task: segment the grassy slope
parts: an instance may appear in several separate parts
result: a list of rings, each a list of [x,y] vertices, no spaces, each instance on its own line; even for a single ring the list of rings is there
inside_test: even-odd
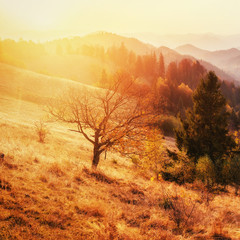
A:
[[[1,65],[0,134],[0,152],[5,153],[5,159],[0,161],[0,239],[195,239],[209,239],[215,232],[239,240],[240,214],[239,197],[235,197],[232,193],[225,193],[215,197],[210,195],[212,200],[207,205],[205,193],[197,190],[192,190],[164,182],[149,181],[151,176],[142,172],[128,161],[114,153],[109,153],[106,160],[101,158],[99,172],[92,172],[90,168],[91,150],[92,146],[76,133],[67,131],[65,127],[57,123],[48,123],[50,131],[45,143],[39,143],[35,132],[33,123],[45,114],[37,101],[27,101],[17,95],[14,88],[10,88],[11,72],[8,66]],[[18,77],[12,79],[12,83],[15,87],[21,76],[21,82],[29,81],[33,84],[43,81],[40,85],[31,89],[27,93],[41,96],[42,92],[52,94],[55,90],[45,89],[44,84],[53,81],[53,86],[61,86],[65,88],[72,81],[46,77],[26,71],[15,69],[13,69]],[[191,206],[196,203],[193,213],[187,222],[185,217],[182,225],[183,231],[178,230],[174,221],[174,215],[168,208],[167,194],[174,201],[186,202],[178,207],[181,213],[186,206],[187,212],[191,211]],[[8,92],[2,89],[10,89]]]
[[[51,55],[43,56],[38,58],[26,60],[26,65],[28,69],[48,75],[61,77],[71,79],[86,84],[93,85],[100,79],[103,68],[108,72],[112,72],[114,68],[111,65],[92,57],[85,56],[81,55],[67,55],[63,56]]]
[[[6,153],[5,160],[0,163],[1,178],[0,191],[0,239],[195,239],[209,239],[215,233],[230,236],[234,239],[239,239],[240,215],[239,197],[235,197],[230,193],[217,196],[209,196],[212,200],[208,206],[205,194],[197,190],[192,190],[164,182],[152,182],[149,175],[142,173],[126,160],[113,153],[109,154],[106,160],[102,159],[99,168],[99,172],[92,172],[90,168],[91,146],[75,133],[51,129],[51,133],[44,144],[39,143],[33,127],[29,125],[21,125],[6,120],[0,124],[1,137],[0,151]],[[183,220],[183,231],[180,236],[173,220],[174,216],[170,209],[163,209],[167,206],[166,193],[169,197],[176,196],[186,203],[178,209],[183,212],[183,207],[186,207],[189,214],[192,205],[196,204],[193,213],[187,223]]]
[[[6,64],[0,63],[0,92],[1,96],[9,97],[14,98],[18,100],[22,100],[31,102],[41,104],[47,101],[48,99],[58,95],[67,90],[73,88],[83,88],[85,87],[93,89],[95,87],[90,87],[80,83],[67,79],[55,77],[52,77],[26,70],[14,67]]]

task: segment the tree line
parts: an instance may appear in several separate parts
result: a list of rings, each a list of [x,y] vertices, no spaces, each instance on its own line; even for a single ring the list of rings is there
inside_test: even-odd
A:
[[[138,55],[127,49],[123,43],[119,46],[114,45],[106,49],[102,46],[85,44],[80,45],[74,42],[74,39],[63,39],[45,43],[36,43],[32,41],[26,41],[22,40],[16,41],[8,39],[0,41],[0,61],[20,67],[27,68],[26,59],[32,59],[51,54],[66,56],[64,55],[78,54],[85,55],[96,58],[114,65],[116,69],[123,70],[138,81],[137,87],[139,91],[147,93],[155,91],[155,96],[161,97],[155,97],[157,108],[159,103],[164,97],[169,113],[176,116],[179,113],[184,116],[184,109],[193,106],[192,94],[206,70],[198,61],[193,61],[189,59],[184,59],[178,62],[174,61],[166,65],[165,56],[161,53],[157,54],[153,52],[149,54],[142,55]],[[240,88],[234,84],[223,80],[221,86],[221,90],[231,109],[231,129],[238,129],[240,121]],[[103,69],[102,73],[99,80],[99,86],[103,86],[107,84],[105,81],[115,73],[110,73]]]

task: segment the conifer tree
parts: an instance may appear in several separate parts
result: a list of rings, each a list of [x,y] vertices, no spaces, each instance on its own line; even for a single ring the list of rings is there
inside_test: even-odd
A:
[[[162,52],[159,57],[159,76],[163,78],[165,78],[165,67],[164,58],[162,54]]]
[[[186,119],[182,120],[182,129],[176,131],[176,142],[179,149],[185,149],[189,157],[192,157],[196,163],[200,156],[208,155],[213,162],[216,168],[220,168],[222,156],[234,147],[235,144],[233,138],[229,135],[228,126],[229,114],[226,110],[226,100],[220,91],[220,84],[217,77],[214,72],[210,71],[198,86],[193,95],[193,100],[194,104],[193,109],[186,112]]]

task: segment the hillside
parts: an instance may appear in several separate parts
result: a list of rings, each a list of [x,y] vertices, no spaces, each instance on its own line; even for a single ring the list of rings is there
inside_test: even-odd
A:
[[[239,61],[237,60],[240,56],[240,51],[236,48],[226,49],[228,50],[209,51],[198,48],[192,45],[186,44],[188,45],[183,45],[176,48],[175,50],[180,53],[183,54],[187,54],[193,56],[198,59],[204,60],[216,66],[221,69],[222,69],[227,73],[231,74],[232,76],[238,80],[240,78],[240,74],[238,66]]]
[[[0,194],[0,239],[100,239],[104,240],[117,239],[129,240],[146,239],[164,239],[168,240],[193,239],[217,239],[214,237],[221,237],[221,239],[239,239],[240,208],[238,202],[239,197],[235,197],[232,192],[226,193],[205,195],[196,184],[196,190],[161,181],[152,181],[151,176],[147,172],[137,168],[128,160],[121,157],[115,153],[108,153],[107,159],[102,159],[98,172],[90,170],[91,146],[76,133],[68,131],[57,125],[49,125],[50,132],[45,143],[39,143],[33,125],[24,120],[20,123],[7,120],[0,111],[0,125],[1,137],[0,152],[5,153],[5,157],[0,162]],[[189,217],[182,215],[180,222],[183,229],[177,229],[178,216],[177,211],[183,214],[190,214]],[[168,207],[171,200],[176,208],[176,212],[172,212]],[[28,118],[27,112],[21,111],[22,117]],[[24,110],[27,106],[22,100]]]
[[[49,103],[53,98],[61,96],[68,92],[72,89],[78,89],[81,91],[85,91],[87,87],[87,89],[95,90],[96,88],[91,86],[82,84],[78,82],[67,79],[47,76],[47,75],[40,74],[24,69],[18,68],[5,64],[0,63],[0,91],[1,99],[0,97],[1,114],[0,118],[4,120],[8,120],[22,124],[29,124],[34,125],[34,123],[44,119],[45,122],[47,116],[47,112],[45,112],[45,105]]]
[[[83,136],[78,133],[68,130],[68,125],[53,121],[48,118],[43,106],[46,101],[71,87],[82,90],[95,88],[66,79],[47,76],[4,64],[0,64],[0,129],[1,133],[0,144],[0,153],[4,153],[5,157],[0,157],[0,239],[98,239],[102,240],[119,239],[127,240],[150,239],[178,240],[183,239],[214,239],[219,236],[223,239],[239,239],[240,210],[238,202],[239,196],[234,196],[233,190],[230,186],[227,192],[217,193],[206,193],[200,183],[182,186],[166,182],[159,176],[157,181],[151,172],[139,167],[127,158],[121,156],[115,152],[108,151],[106,159],[102,156],[98,171],[91,170],[92,146]],[[39,142],[36,123],[43,120],[48,132],[44,143]],[[164,142],[167,147],[174,150],[174,139],[166,137]],[[161,160],[167,160],[165,153]],[[173,205],[175,210],[169,206]]]
[[[60,93],[67,90],[68,88],[72,88],[83,87],[84,85],[68,79],[47,76],[47,75],[40,74],[27,70],[0,63],[0,91],[1,97],[9,97],[14,98],[17,100],[22,100],[40,104],[44,103],[52,97],[56,96]]]
[[[181,54],[186,54],[194,56],[196,56],[200,59],[204,58],[206,56],[212,52],[210,51],[198,48],[190,44],[184,44],[186,45],[182,45],[174,49]]]
[[[185,58],[188,58],[192,60],[196,59],[195,55],[183,52],[180,54],[176,51],[167,47],[162,46],[162,47],[157,48],[149,44],[144,43],[134,38],[129,38],[118,35],[105,32],[101,32],[97,33],[91,34],[79,39],[78,45],[85,43],[86,44],[99,45],[105,47],[103,48],[108,48],[112,46],[120,46],[123,42],[126,48],[140,55],[149,54],[155,52],[158,57],[161,52],[163,55],[167,66],[170,62],[174,61],[178,62]],[[220,70],[217,65],[213,63],[214,66],[211,65],[212,62],[210,62],[203,65],[209,71],[214,70],[219,77],[224,80],[233,81],[235,78],[230,76],[220,68]]]
[[[239,48],[240,35],[239,34],[231,35],[221,35],[212,33],[192,34],[194,33],[182,34],[170,34],[164,35],[151,33],[147,32],[148,33],[136,33],[128,34],[129,36],[133,36],[145,42],[148,42],[153,44],[156,46],[163,45],[173,49],[181,45],[188,44],[190,44],[202,49],[206,49],[210,51],[214,51],[224,49],[235,48]]]
[[[101,75],[103,69],[105,69],[109,72],[113,72],[115,68],[112,64],[108,64],[101,61],[92,57],[80,55],[76,55],[72,54],[72,55],[61,56],[53,55],[47,56],[43,56],[34,59],[30,59],[26,61],[27,68],[33,71],[46,75],[70,79],[79,82],[90,85],[94,85],[99,79]]]
[[[200,64],[210,71],[210,70],[215,72],[217,75],[221,80],[225,80],[229,82],[234,82],[238,87],[239,83],[238,78],[236,78],[233,76],[229,74],[226,71],[222,70],[213,64],[210,63],[206,61],[200,60],[199,59]]]
[[[194,60],[194,58],[190,56],[180,54],[174,50],[166,47],[161,46],[163,47],[160,47],[156,49],[156,53],[157,55],[162,54],[163,54],[166,64],[167,65],[172,62],[174,61],[175,62],[179,62],[185,58],[187,58],[193,60]]]
[[[85,44],[98,45],[102,46],[107,49],[108,48],[115,45],[115,46],[119,46],[123,43],[124,43],[126,47],[130,50],[134,51],[137,54],[141,55],[150,53],[154,51],[155,47],[149,44],[144,43],[135,38],[130,38],[111,33],[103,32],[99,32],[91,34],[85,36],[80,39],[80,43],[81,42]]]
[[[58,39],[48,42],[47,42],[43,44],[47,47],[45,48],[50,48],[57,44],[69,44],[72,51],[73,50],[74,51],[86,45],[91,46],[97,46],[102,47],[106,50],[114,46],[115,47],[120,47],[123,42],[127,49],[128,49],[134,52],[139,55],[150,54],[153,50],[154,52],[155,47],[149,44],[144,43],[135,38],[130,38],[122,36],[117,34],[107,32],[103,32],[99,31],[101,32],[97,32],[86,35],[82,37],[77,37],[79,36],[68,38]]]
[[[166,69],[171,61],[178,62],[185,58],[193,60],[196,59],[187,53],[181,54],[174,50],[166,47],[161,47],[157,48],[133,38],[128,38],[115,34],[103,32],[98,32],[82,37],[65,38],[43,43],[26,42],[26,41],[15,42],[11,40],[3,40],[1,43],[2,53],[0,56],[0,62],[2,62],[48,75],[53,76],[71,79],[83,83],[93,85],[100,80],[103,69],[110,74],[122,67],[120,63],[127,64],[128,66],[132,65],[138,56],[155,53],[158,59],[160,53],[163,53],[165,64]],[[224,80],[233,81],[233,77],[229,76],[226,72],[228,68],[223,72],[222,67],[218,68],[216,64],[212,63],[212,65],[215,65],[214,70],[219,77]],[[205,66],[208,71],[214,69],[210,64],[206,63]],[[124,59],[126,51],[130,51],[129,59]]]

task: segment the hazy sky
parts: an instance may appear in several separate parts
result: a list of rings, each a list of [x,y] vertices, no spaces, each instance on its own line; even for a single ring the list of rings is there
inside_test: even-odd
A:
[[[236,34],[240,33],[240,0],[118,0],[120,1],[112,0],[0,0],[0,35],[14,33],[16,34],[22,31],[29,31],[33,30],[38,31],[62,31],[71,34],[83,34],[101,30],[119,33],[149,32],[159,34],[169,34],[202,33],[211,32],[219,34]]]

